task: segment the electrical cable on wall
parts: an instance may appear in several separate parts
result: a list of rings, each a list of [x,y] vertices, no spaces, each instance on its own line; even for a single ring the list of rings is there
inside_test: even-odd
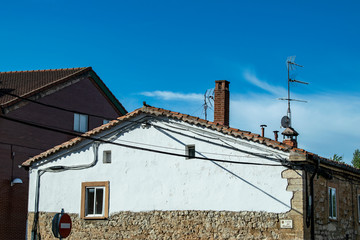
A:
[[[80,170],[90,168],[96,165],[96,164],[98,160],[98,154],[99,142],[94,142],[93,145],[94,158],[92,162],[88,164],[79,165],[71,166],[53,166],[43,169],[39,169],[37,172],[36,190],[35,195],[35,207],[34,216],[31,234],[31,240],[37,240],[38,238],[38,232],[37,234],[38,229],[39,207],[40,189],[39,191],[40,185],[40,180],[42,175],[47,172],[60,172],[68,170]]]
[[[247,151],[238,148],[232,147],[234,146],[225,145],[206,140],[192,136],[190,136],[187,134],[179,132],[166,128],[155,125],[151,125],[154,126],[156,128],[158,128],[175,133],[185,136],[189,137],[202,141],[204,141],[211,144],[216,145],[230,149],[234,150],[251,155],[265,159],[273,161],[277,161],[283,163],[283,162],[287,162],[287,160],[282,158],[272,158],[268,156],[273,156],[273,154],[265,154],[255,153]],[[218,140],[222,141],[218,138],[213,138]]]

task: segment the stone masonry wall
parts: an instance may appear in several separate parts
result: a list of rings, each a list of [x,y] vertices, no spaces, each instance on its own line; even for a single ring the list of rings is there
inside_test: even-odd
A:
[[[308,239],[305,229],[305,219],[304,215],[305,209],[305,205],[304,201],[305,197],[304,186],[304,171],[297,171],[289,169],[282,172],[282,177],[288,179],[288,185],[286,190],[293,192],[293,196],[291,202],[291,210],[287,214],[287,219],[291,219],[293,222],[293,229],[288,229],[291,230],[287,234],[285,239]]]
[[[304,239],[304,234],[303,230],[304,224],[303,215],[303,182],[302,175],[292,170],[287,170],[282,173],[282,177],[288,179],[288,183],[287,191],[293,191],[293,197],[291,201],[292,209],[286,213],[246,212],[212,211],[160,211],[138,212],[121,212],[111,215],[107,220],[88,220],[80,219],[78,214],[70,214],[73,222],[73,226],[72,233],[67,239],[149,239],[251,239],[274,239],[289,240]],[[39,216],[39,231],[42,239],[54,239],[51,229],[52,219],[56,213],[45,213],[41,212]],[[292,220],[293,225],[292,229],[280,228],[280,220]],[[29,212],[28,221],[28,236],[30,237],[33,218],[34,214]]]
[[[67,239],[151,239],[255,239],[295,239],[288,229],[279,229],[279,220],[286,218],[286,214],[280,214],[260,212],[225,212],[203,211],[153,211],[149,212],[122,212],[112,215],[108,220],[81,220],[77,214],[71,214],[73,224],[72,233]],[[40,231],[41,239],[54,239],[51,229],[52,219],[56,213],[40,213]],[[29,214],[29,226],[32,222],[33,214]],[[31,228],[28,229],[29,237],[31,232]]]
[[[357,196],[359,193],[360,186],[358,181],[350,181],[335,174],[332,180],[327,180],[321,177],[314,179],[314,196],[315,218],[315,238],[320,240],[343,239],[360,239],[360,226],[359,222]],[[329,203],[328,188],[332,187],[336,189],[337,205],[337,219],[333,220],[329,218]]]

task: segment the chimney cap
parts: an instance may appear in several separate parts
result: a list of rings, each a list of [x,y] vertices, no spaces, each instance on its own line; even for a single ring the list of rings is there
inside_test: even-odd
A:
[[[297,136],[299,135],[297,131],[296,131],[291,127],[289,127],[285,129],[282,133],[282,135],[289,136]]]

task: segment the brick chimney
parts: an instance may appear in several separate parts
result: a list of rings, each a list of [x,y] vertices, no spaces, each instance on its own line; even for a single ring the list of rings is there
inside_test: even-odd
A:
[[[226,80],[217,80],[216,82],[215,80],[214,101],[214,122],[222,125],[229,126],[229,94],[230,96],[229,87],[229,82]]]

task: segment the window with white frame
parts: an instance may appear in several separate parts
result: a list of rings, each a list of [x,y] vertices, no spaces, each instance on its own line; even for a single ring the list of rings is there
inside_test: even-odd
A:
[[[186,158],[186,159],[190,159],[195,158],[195,145],[186,145],[185,153],[187,157]]]
[[[84,132],[88,131],[88,115],[81,114],[75,113],[74,113],[74,131],[80,132]]]
[[[337,205],[336,192],[336,188],[330,187],[328,188],[329,196],[329,218],[332,219],[337,219]]]
[[[82,184],[82,188],[81,211],[81,217],[87,219],[104,219],[108,217],[108,212],[109,182],[87,182]]]

